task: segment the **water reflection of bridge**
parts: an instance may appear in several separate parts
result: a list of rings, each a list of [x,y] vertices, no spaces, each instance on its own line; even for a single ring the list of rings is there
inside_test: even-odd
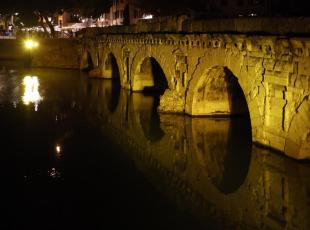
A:
[[[310,170],[308,165],[298,164],[294,161],[281,157],[252,145],[249,126],[245,125],[241,118],[229,120],[225,119],[191,119],[185,116],[167,115],[158,115],[153,108],[159,103],[153,97],[121,90],[110,80],[88,80],[84,88],[88,106],[92,112],[88,116],[96,125],[100,125],[105,136],[115,142],[127,152],[137,166],[157,189],[162,192],[183,210],[187,210],[203,220],[206,220],[221,229],[230,229],[238,226],[243,229],[310,229],[310,223],[310,195]]]

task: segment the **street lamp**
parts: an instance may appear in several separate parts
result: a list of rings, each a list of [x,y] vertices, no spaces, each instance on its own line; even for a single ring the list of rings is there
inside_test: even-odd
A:
[[[36,41],[29,39],[24,42],[25,47],[28,51],[28,65],[30,68],[31,64],[32,56],[32,51],[33,49],[38,47],[39,45],[40,44]]]
[[[25,43],[25,47],[30,50],[34,48],[38,47],[39,44],[37,44],[39,43],[30,39],[28,40],[26,40]]]

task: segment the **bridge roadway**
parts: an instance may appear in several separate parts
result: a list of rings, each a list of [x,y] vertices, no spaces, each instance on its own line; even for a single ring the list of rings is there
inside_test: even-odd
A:
[[[141,91],[147,89],[162,89],[164,93],[160,99],[159,111],[167,113],[184,113],[194,116],[222,116],[249,113],[251,124],[253,141],[280,151],[289,156],[296,159],[310,158],[310,103],[309,98],[310,76],[310,38],[306,36],[299,37],[280,35],[263,35],[223,33],[188,33],[175,31],[162,33],[158,32],[129,32],[128,27],[119,27],[114,30],[110,28],[94,36],[83,37],[80,41],[80,69],[91,69],[89,74],[94,77],[110,78],[119,77],[122,87],[134,91]]]

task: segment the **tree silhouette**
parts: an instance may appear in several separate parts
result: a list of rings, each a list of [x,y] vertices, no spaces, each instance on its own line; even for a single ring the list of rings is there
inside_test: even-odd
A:
[[[88,16],[95,16],[99,15],[105,11],[111,4],[111,0],[53,0],[26,0],[0,0],[0,14],[12,14],[18,11],[24,20],[30,23],[40,24],[46,32],[46,26],[48,26],[51,32],[51,36],[54,37],[55,35],[54,26],[52,20],[54,17],[64,12],[64,10],[70,12],[70,11],[74,12],[78,9],[83,15]]]

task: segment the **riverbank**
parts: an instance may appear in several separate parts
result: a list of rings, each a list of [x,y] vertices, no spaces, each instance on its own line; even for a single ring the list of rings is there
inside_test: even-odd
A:
[[[24,40],[20,39],[0,39],[0,60],[3,61],[11,60],[21,62],[26,66],[31,64],[31,67],[56,68],[71,69],[79,69],[78,41],[75,39],[35,39],[40,45],[31,51],[27,50],[24,45]]]

